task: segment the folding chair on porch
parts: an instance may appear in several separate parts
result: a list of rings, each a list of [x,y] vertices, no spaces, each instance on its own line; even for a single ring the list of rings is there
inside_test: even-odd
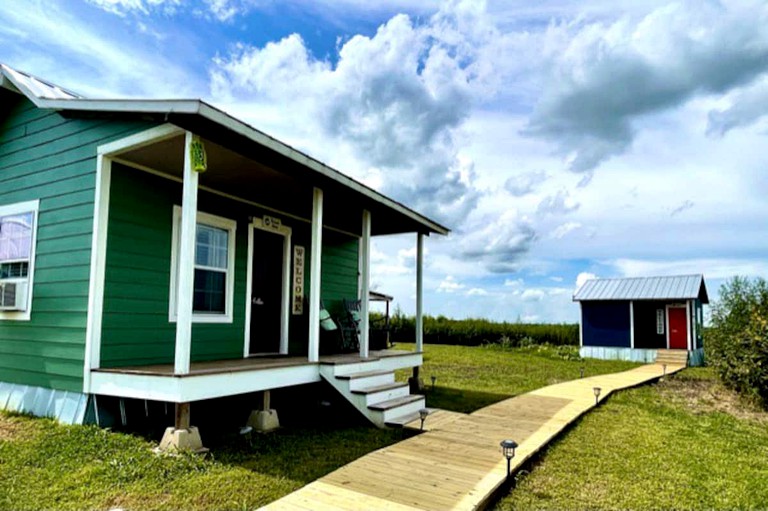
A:
[[[342,336],[342,350],[352,352],[359,350],[360,328],[360,311],[361,305],[360,300],[352,300],[342,299],[343,311],[340,321]]]
[[[325,307],[322,299],[320,302],[319,320],[320,324],[320,352],[323,354],[333,354],[337,353],[343,349],[343,336],[340,337],[340,331],[335,321]]]

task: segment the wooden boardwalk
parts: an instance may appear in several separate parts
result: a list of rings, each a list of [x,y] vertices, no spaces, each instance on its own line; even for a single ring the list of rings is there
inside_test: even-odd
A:
[[[661,364],[651,364],[623,372],[590,377],[552,385],[489,406],[467,415],[448,412],[434,417],[434,425],[427,417],[424,433],[385,448],[373,452],[262,508],[269,511],[288,510],[411,510],[481,510],[504,484],[506,476],[506,461],[500,453],[499,442],[507,437],[519,443],[516,457],[511,461],[513,471],[544,447],[566,427],[596,405],[593,387],[601,387],[600,401],[605,400],[613,391],[639,385],[660,378],[663,372]],[[683,366],[666,365],[667,375],[682,370]]]

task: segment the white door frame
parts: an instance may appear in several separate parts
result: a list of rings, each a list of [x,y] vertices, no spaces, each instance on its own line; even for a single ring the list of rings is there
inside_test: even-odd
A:
[[[281,224],[277,227],[265,225],[264,220],[260,218],[254,218],[248,228],[248,251],[244,334],[244,359],[251,355],[250,350],[251,326],[253,262],[254,248],[254,228],[264,231],[283,236],[284,240],[283,245],[282,297],[281,304],[280,343],[279,354],[288,354],[288,349],[290,310],[290,280],[291,258],[291,242],[292,228]]]

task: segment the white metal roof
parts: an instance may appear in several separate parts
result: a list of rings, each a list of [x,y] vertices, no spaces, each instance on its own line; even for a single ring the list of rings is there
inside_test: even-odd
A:
[[[0,64],[0,71],[4,77],[8,79],[17,89],[29,96],[30,94],[39,99],[84,99],[82,96],[23,72],[11,68],[4,64]]]
[[[703,303],[709,303],[703,275],[696,275],[647,277],[615,279],[593,279],[586,282],[579,288],[573,296],[573,301],[612,300],[656,300],[701,299]]]

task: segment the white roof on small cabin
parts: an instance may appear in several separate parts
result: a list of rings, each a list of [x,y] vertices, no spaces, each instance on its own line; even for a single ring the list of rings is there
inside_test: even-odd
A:
[[[317,179],[325,179],[354,193],[368,203],[372,202],[378,207],[384,207],[392,213],[392,218],[398,218],[408,224],[412,229],[422,233],[448,234],[450,229],[391,198],[384,195],[333,168],[199,99],[146,100],[142,99],[88,99],[43,80],[0,63],[0,88],[4,88],[23,94],[38,107],[71,112],[102,112],[112,114],[159,114],[170,122],[188,120],[193,117],[206,124],[246,138],[251,142],[267,148],[313,172]]]
[[[701,299],[702,303],[708,303],[708,297],[703,275],[697,274],[694,275],[646,277],[611,279],[592,279],[585,282],[576,292],[573,296],[573,301],[624,300],[676,300]]]

